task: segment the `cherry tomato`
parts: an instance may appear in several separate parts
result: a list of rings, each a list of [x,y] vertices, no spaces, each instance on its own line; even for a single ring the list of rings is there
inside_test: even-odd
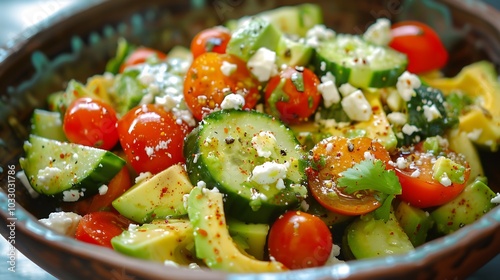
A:
[[[209,28],[201,31],[195,36],[191,42],[190,48],[194,58],[204,53],[208,52],[225,53],[227,44],[231,37],[231,34],[228,29],[219,26],[217,27]]]
[[[122,73],[127,67],[135,65],[144,63],[149,59],[156,59],[161,60],[165,59],[167,55],[164,53],[158,50],[153,49],[146,47],[138,47],[138,48],[128,55],[127,57],[120,67],[120,73]]]
[[[449,186],[445,186],[433,178],[433,172],[432,168],[434,163],[437,158],[434,154],[423,151],[421,142],[414,147],[405,149],[400,149],[398,153],[393,156],[394,161],[397,162],[397,158],[401,157],[405,159],[406,164],[395,168],[395,172],[398,177],[402,187],[402,193],[400,196],[401,200],[405,201],[416,207],[424,208],[442,205],[450,201],[462,192],[470,175],[470,167],[464,158],[449,150],[445,150],[442,155],[466,167],[464,175],[463,183],[453,183]]]
[[[83,215],[93,212],[102,211],[113,211],[112,202],[132,186],[132,182],[130,174],[126,166],[122,168],[122,169],[107,185],[106,193],[101,194],[97,194],[88,199],[80,200],[76,202],[63,203],[62,207],[65,211],[69,211],[77,213]]]
[[[118,130],[121,145],[129,162],[137,173],[148,172],[155,174],[177,163],[184,163],[185,159],[182,153],[184,139],[190,129],[188,125],[183,122],[179,123],[173,113],[165,111],[163,108],[152,104],[147,104],[132,109],[123,116],[118,123]]]
[[[116,213],[103,211],[101,212],[93,212],[83,216],[78,225],[76,230],[75,237],[78,240],[88,243],[99,245],[110,248],[112,248],[111,241],[112,238],[119,235],[131,225],[131,221],[124,217]]]
[[[437,33],[429,26],[423,23],[415,21],[403,21],[398,23],[393,24],[391,29],[392,39],[389,46],[398,51],[406,54],[408,58],[408,71],[414,73],[421,73],[442,68],[446,63],[448,59],[448,53]]]
[[[320,204],[331,211],[345,215],[361,215],[373,211],[382,204],[376,199],[374,192],[368,191],[361,191],[349,194],[336,186],[336,180],[340,177],[342,172],[352,167],[366,158],[366,153],[368,153],[377,159],[384,161],[387,169],[393,169],[389,163],[391,159],[387,150],[378,142],[366,137],[359,137],[351,139],[336,136],[325,139],[317,144],[311,151],[311,166],[306,169],[310,189],[312,194]]]
[[[327,225],[319,218],[313,215],[299,211],[288,211],[277,219],[273,224],[269,232],[268,247],[270,256],[290,269],[297,269],[315,267],[324,265],[330,256],[333,244],[332,236]]]
[[[288,67],[278,75],[271,78],[265,90],[265,99],[267,112],[272,115],[278,117],[283,121],[290,124],[305,121],[315,112],[320,102],[321,96],[317,88],[320,82],[317,76],[309,69],[301,67]]]
[[[115,110],[109,105],[99,100],[84,97],[86,98],[79,98],[72,102],[65,113],[63,123],[63,129],[68,140],[71,142],[93,147],[109,150],[115,146],[118,141],[117,122],[117,118]]]
[[[220,54],[212,52],[208,52],[200,55],[194,60],[187,73],[184,82],[184,99],[196,120],[201,120],[205,115],[216,110],[220,109],[220,105],[226,96],[231,93],[241,94],[245,100],[244,109],[251,109],[256,105],[260,97],[259,90],[259,83],[251,74],[247,68],[245,62],[235,56],[227,54]]]

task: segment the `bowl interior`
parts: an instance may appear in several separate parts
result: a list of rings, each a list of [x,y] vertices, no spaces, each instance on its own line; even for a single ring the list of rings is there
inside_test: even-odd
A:
[[[74,79],[85,82],[88,77],[104,72],[105,62],[114,55],[118,38],[123,37],[135,44],[139,44],[167,50],[178,44],[188,46],[192,37],[203,28],[223,23],[230,19],[252,14],[278,6],[300,4],[298,0],[239,1],[219,0],[210,2],[200,1],[123,0],[119,1],[105,1],[73,16],[58,19],[57,23],[42,29],[30,38],[17,44],[0,63],[0,159],[1,163],[0,184],[4,193],[8,194],[8,166],[14,165],[19,170],[19,158],[22,154],[22,146],[29,133],[29,119],[34,108],[45,106],[47,94],[64,89],[68,81]],[[437,1],[326,1],[317,1],[323,8],[325,24],[340,33],[361,33],[379,17],[385,17],[395,21],[405,19],[416,19],[429,23],[441,34],[450,52],[450,62],[444,73],[451,75],[456,74],[463,66],[475,61],[486,59],[493,61],[498,69],[500,64],[500,24],[497,20],[499,13],[479,3],[469,3],[449,0]],[[15,189],[15,199],[19,205],[16,211],[23,213],[25,222],[20,227],[26,236],[25,243],[36,245],[29,240],[36,239],[38,243],[46,243],[48,249],[56,243],[62,254],[72,255],[79,246],[86,246],[63,237],[48,240],[43,227],[35,226],[37,218],[45,217],[59,206],[51,200],[42,198],[33,199],[19,181]],[[500,158],[500,154],[481,152],[486,173],[494,190],[500,193],[500,174],[496,172],[494,163]],[[370,262],[360,262],[355,270],[351,265],[349,275],[363,275],[367,265],[381,266],[381,275],[391,270],[392,264],[399,264],[397,259],[383,259]],[[498,253],[497,249],[496,253],[488,251],[475,263],[456,268],[456,272],[470,273]],[[498,206],[484,222],[488,229],[499,229],[500,212]],[[454,236],[455,247],[466,247],[476,243],[459,234]],[[424,261],[426,252],[432,257],[435,251],[419,251],[402,265],[407,268],[419,253]],[[110,266],[129,264],[134,273],[140,273],[135,262],[124,261],[120,264],[107,262]],[[481,231],[479,226],[473,233],[477,236],[484,234],[489,238],[500,240],[498,234],[493,238],[490,231]],[[59,272],[47,262],[41,265],[57,276]],[[87,261],[93,257],[92,250],[82,250]],[[30,257],[30,247],[21,245],[26,254]],[[7,218],[5,206],[2,210],[2,218]],[[34,254],[33,259],[40,259],[40,255]],[[453,250],[447,245],[442,250]],[[3,228],[2,234],[7,234]]]

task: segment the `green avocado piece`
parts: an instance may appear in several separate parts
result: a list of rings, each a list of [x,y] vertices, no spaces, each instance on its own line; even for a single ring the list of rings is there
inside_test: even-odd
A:
[[[264,260],[265,251],[265,247],[270,226],[266,224],[247,223],[234,219],[228,219],[227,221],[229,233],[233,239],[237,238],[241,238],[247,246],[245,249],[246,252],[254,257],[259,260]]]
[[[313,48],[303,42],[291,39],[287,35],[283,34],[280,39],[276,48],[277,62],[278,67],[284,64],[291,66],[299,66],[308,65],[311,58],[313,54]]]
[[[194,249],[194,244],[193,229],[189,220],[161,220],[135,227],[129,228],[116,237],[112,238],[111,243],[114,250],[126,255],[142,259],[161,262],[172,261],[180,265],[188,265],[196,261]]]
[[[400,224],[402,228],[409,238],[412,244],[416,247],[421,245],[426,242],[427,235],[430,229],[433,227],[434,223],[433,219],[430,216],[429,212],[423,210],[419,208],[411,206],[411,205],[405,202],[400,202],[395,211],[395,215]]]
[[[480,179],[468,184],[465,188],[456,198],[432,211],[431,216],[436,223],[436,227],[439,233],[448,234],[454,232],[463,227],[474,222],[495,206],[491,201],[491,200],[496,194]]]
[[[209,268],[222,270],[228,272],[244,273],[273,272],[287,270],[282,263],[274,261],[262,261],[254,258],[241,252],[231,237],[229,232],[223,207],[223,194],[216,189],[210,190],[206,188],[194,187],[189,195],[188,202],[188,215],[193,227],[196,253],[197,258],[201,259]]]
[[[464,183],[465,178],[464,176],[466,169],[463,165],[459,164],[448,158],[443,157],[439,157],[434,164],[432,168],[433,172],[433,179],[441,183],[446,186],[446,184],[443,184],[443,180],[448,180],[449,178],[449,183],[457,183],[461,184]]]
[[[237,29],[234,32],[226,47],[226,53],[234,55],[246,62],[258,49],[263,47],[273,51],[275,51],[282,34],[274,25],[260,17],[252,17],[248,22]]]
[[[351,223],[346,230],[347,237],[347,243],[352,254],[356,259],[373,258],[406,253],[412,251],[414,248],[408,237],[399,224],[393,212],[390,213],[389,218],[387,222],[381,219],[375,219],[372,211],[372,213],[361,216]]]
[[[137,183],[119,197],[112,202],[113,207],[122,215],[138,223],[147,223],[157,218],[162,219],[169,217],[180,217],[188,213],[184,205],[184,195],[188,195],[193,187],[183,166],[178,164],[172,166],[153,176]]]

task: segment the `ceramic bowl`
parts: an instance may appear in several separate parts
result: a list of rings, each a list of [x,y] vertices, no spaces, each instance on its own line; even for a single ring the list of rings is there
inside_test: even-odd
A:
[[[287,1],[273,0],[260,1],[228,0],[202,1],[122,0],[118,1],[97,1],[89,8],[71,15],[59,16],[33,30],[11,47],[0,49],[0,158],[2,171],[0,175],[0,214],[3,224],[15,224],[15,230],[2,224],[0,232],[7,239],[14,233],[17,248],[41,267],[60,279],[259,279],[399,279],[456,279],[465,278],[500,253],[500,207],[495,208],[475,223],[467,226],[452,234],[425,244],[409,254],[369,260],[351,261],[338,265],[273,274],[227,274],[223,272],[166,267],[161,264],[134,259],[104,248],[86,244],[53,232],[39,223],[38,218],[46,217],[57,206],[47,199],[32,199],[20,182],[10,176],[13,171],[19,171],[18,159],[22,154],[22,145],[29,132],[29,118],[34,108],[44,106],[47,94],[63,89],[70,79],[85,81],[87,77],[104,72],[104,64],[115,52],[117,38],[123,36],[132,42],[167,50],[177,44],[188,45],[192,37],[202,28],[219,24],[229,19],[251,14],[278,6],[302,3],[298,0]],[[500,13],[478,1],[401,1],[397,0],[329,1],[319,1],[323,8],[325,23],[341,33],[361,33],[380,16],[393,20],[416,19],[429,23],[440,33],[451,54],[451,62],[444,72],[451,75],[468,63],[487,58],[500,66]],[[495,167],[500,157],[499,153],[484,153],[482,159],[494,191],[500,191],[500,176]],[[15,197],[16,205],[9,199]]]

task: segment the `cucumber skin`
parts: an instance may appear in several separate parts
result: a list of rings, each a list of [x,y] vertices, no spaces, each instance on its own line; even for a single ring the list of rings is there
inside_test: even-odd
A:
[[[198,182],[203,181],[209,189],[216,188],[225,195],[224,209],[228,216],[231,216],[248,223],[270,223],[287,210],[298,205],[299,201],[295,193],[290,191],[286,192],[279,192],[279,200],[283,203],[279,204],[270,204],[263,201],[259,209],[255,211],[250,207],[248,198],[240,196],[235,189],[228,188],[213,178],[207,164],[204,161],[202,157],[197,157],[200,153],[200,145],[202,145],[200,137],[200,132],[203,128],[203,124],[199,124],[186,138],[184,144],[184,156],[186,159],[186,168],[190,179],[195,187]],[[211,119],[218,120],[224,117],[222,111],[218,111],[206,117]],[[306,162],[301,158],[300,163],[301,169],[305,170]],[[278,198],[277,194],[274,198]]]
[[[24,170],[32,188],[39,193],[63,201],[63,191],[77,190],[85,194],[79,198],[83,199],[98,193],[99,188],[104,184],[108,183],[123,167],[126,162],[121,158],[111,152],[106,151],[100,159],[99,163],[95,164],[93,169],[91,171],[84,173],[85,177],[74,183],[70,182],[65,183],[60,180],[57,181],[60,185],[50,190],[47,190],[38,184],[36,179],[39,169],[32,166],[32,162],[34,161],[36,166],[38,161],[45,162],[49,162],[49,157],[58,158],[59,155],[52,156],[50,153],[42,153],[42,155],[35,151],[30,151],[25,146],[26,157],[20,159],[20,163],[23,170]],[[30,135],[30,142],[35,138],[39,138],[39,141],[45,141],[48,143],[52,142],[58,144],[71,145],[75,147],[80,146],[80,145],[61,142],[54,140],[47,139],[34,135]],[[95,148],[81,146],[81,149],[90,150]],[[79,166],[79,168],[86,168],[90,170],[90,166]]]

